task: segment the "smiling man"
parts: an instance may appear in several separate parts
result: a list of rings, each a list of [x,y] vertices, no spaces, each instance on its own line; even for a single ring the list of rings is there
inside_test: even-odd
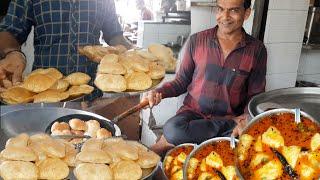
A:
[[[184,103],[175,116],[168,120],[164,126],[164,134],[156,144],[152,147],[155,151],[160,153],[169,148],[175,145],[188,142],[195,143],[200,143],[208,139],[219,136],[229,136],[233,132],[236,136],[247,122],[247,105],[250,99],[255,95],[264,91],[266,82],[265,78],[266,72],[267,53],[265,47],[261,41],[255,39],[246,33],[242,26],[245,20],[249,18],[251,11],[251,0],[218,0],[215,15],[217,22],[217,26],[213,28],[195,34],[191,36],[186,46],[186,51],[183,57],[181,66],[174,80],[165,84],[160,88],[154,91],[148,93],[147,97],[151,106],[158,104],[163,98],[175,97],[187,92]]]

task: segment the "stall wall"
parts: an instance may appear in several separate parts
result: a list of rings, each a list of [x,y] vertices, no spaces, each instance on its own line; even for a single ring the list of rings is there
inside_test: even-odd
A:
[[[297,73],[301,51],[304,32],[307,17],[309,2],[309,0],[271,0],[269,4],[264,41],[268,51],[267,78],[267,85],[266,89],[270,90],[289,87],[294,87],[297,77]]]
[[[176,24],[163,23],[157,22],[139,21],[138,24],[137,47],[147,48],[150,44],[155,43],[166,44],[170,42],[172,42],[176,43],[177,39],[177,37],[181,35],[187,37],[190,33],[190,25]]]
[[[298,71],[298,75],[297,79],[299,80],[312,82],[318,84],[320,84],[320,49],[310,50],[303,49],[301,54],[299,67]]]

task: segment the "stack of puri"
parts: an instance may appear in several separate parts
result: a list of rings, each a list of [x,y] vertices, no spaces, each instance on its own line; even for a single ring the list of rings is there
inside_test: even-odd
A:
[[[148,89],[152,86],[153,80],[157,80],[162,79],[165,75],[165,69],[163,65],[156,62],[157,58],[148,51],[140,50],[136,50],[132,51],[127,51],[119,55],[115,54],[111,54],[105,55],[98,66],[97,74],[94,84],[100,89],[105,92],[113,92],[134,91],[139,91]]]
[[[112,136],[112,133],[106,129],[105,128],[101,128],[100,123],[96,120],[92,120],[84,121],[80,119],[74,118],[68,121],[68,123],[64,122],[55,122],[51,127],[51,134],[54,135],[76,135],[81,136],[86,135],[91,137],[100,139],[107,138]],[[75,138],[67,140],[73,144],[77,144],[82,142],[85,140],[82,138]]]
[[[89,94],[95,89],[91,86],[87,85],[91,78],[90,76],[84,73],[78,72],[73,73],[65,77],[63,75],[61,72],[54,68],[50,68],[46,69],[36,69],[26,76],[21,84],[17,86],[13,86],[1,93],[1,97],[6,103],[11,104],[16,104],[34,102],[34,103],[45,102],[45,103],[58,102],[68,99],[75,98],[85,94]]]
[[[105,47],[98,45],[86,45],[88,46],[81,47],[78,49],[80,54],[85,56],[90,59],[96,62],[102,61],[101,60],[105,55],[110,54],[120,54],[126,51],[127,51],[126,47],[122,46],[124,45],[111,46]]]
[[[73,167],[75,164],[75,158],[77,153],[73,145],[67,142],[53,139],[49,136],[45,134],[38,134],[30,136],[26,134],[21,134],[17,136],[9,139],[6,143],[5,149],[1,151],[1,157],[0,174],[3,179],[62,179],[66,178],[69,174],[69,167]]]
[[[102,139],[91,138],[84,143],[81,149],[81,151],[76,157],[76,167],[74,170],[74,174],[77,179],[82,180],[103,180],[105,179],[122,180],[126,179],[137,180],[142,178],[146,175],[150,174],[160,160],[159,156],[153,152],[148,150],[145,146],[135,141],[126,141],[121,138],[110,138],[102,140]]]

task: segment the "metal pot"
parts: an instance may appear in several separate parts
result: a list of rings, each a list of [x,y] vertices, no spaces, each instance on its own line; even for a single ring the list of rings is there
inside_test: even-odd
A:
[[[187,180],[187,166],[190,160],[195,154],[197,152],[203,148],[204,147],[210,144],[211,144],[221,141],[227,141],[231,142],[231,138],[229,137],[215,137],[217,138],[213,138],[203,142],[195,148],[193,150],[189,155],[190,156],[188,156],[183,168],[183,179],[186,180]],[[235,140],[236,144],[238,141],[236,138]]]
[[[264,118],[271,115],[279,114],[284,113],[288,113],[295,114],[295,109],[289,109],[281,108],[279,109],[275,109],[264,112],[254,117],[248,124],[244,129],[242,133],[243,134],[245,134],[251,126],[252,126],[260,121]],[[301,111],[300,113],[301,115],[302,116],[309,119],[313,122],[314,122],[320,126],[320,123],[317,121],[312,117],[306,113]],[[236,170],[238,174],[238,176],[242,179],[244,179],[241,174],[239,170],[236,165]]]
[[[173,152],[178,149],[185,146],[193,146],[193,151],[196,147],[196,144],[188,143],[183,143],[185,144],[181,144],[177,146],[176,146],[172,149],[167,152],[165,156],[164,160],[161,167],[162,168],[163,176],[164,177],[166,178],[164,179],[168,179],[168,178],[165,173],[165,166],[164,168],[165,163],[164,163],[167,157],[168,156]],[[187,162],[186,160],[185,163]]]
[[[264,112],[256,116],[251,120],[250,121],[246,127],[244,128],[243,133],[244,133],[254,124],[258,122],[265,117],[275,114],[284,113],[290,113],[295,114],[295,109],[278,108],[280,109],[275,109]],[[319,125],[320,125],[320,123],[313,118],[313,117],[306,113],[302,111],[301,110],[301,114],[302,116],[307,118]]]
[[[248,105],[248,109],[252,118],[270,109],[281,108],[299,108],[303,111],[309,114],[318,120],[320,120],[320,113],[319,109],[320,103],[320,87],[297,87],[293,88],[278,89],[262,93],[255,96],[249,101]]]

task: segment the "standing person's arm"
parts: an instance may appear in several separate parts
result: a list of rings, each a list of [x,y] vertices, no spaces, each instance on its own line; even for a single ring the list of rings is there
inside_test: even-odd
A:
[[[122,34],[120,35],[119,35],[112,37],[108,43],[108,44],[112,46],[121,45],[125,46],[127,49],[131,49],[134,48],[133,44],[131,44]]]
[[[130,42],[123,37],[123,32],[118,20],[116,12],[114,0],[106,0],[107,2],[106,4],[107,8],[108,16],[104,18],[103,27],[102,31],[104,40],[110,45],[114,46],[117,45],[124,45],[127,49],[131,49],[133,46]]]
[[[0,52],[4,58],[0,62],[0,80],[7,79],[7,74],[12,74],[12,82],[15,83],[21,81],[21,77],[26,65],[26,60],[24,55],[21,51],[19,53],[21,44],[25,42],[31,30],[32,25],[34,24],[33,11],[32,1],[27,0],[29,1],[12,0],[9,5],[7,13],[0,23]]]

